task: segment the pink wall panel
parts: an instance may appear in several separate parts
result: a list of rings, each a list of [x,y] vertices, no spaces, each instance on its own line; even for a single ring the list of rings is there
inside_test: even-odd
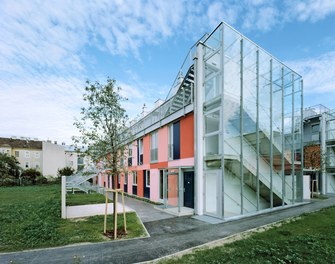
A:
[[[150,164],[150,134],[147,134],[147,135],[143,137],[143,164]]]
[[[170,161],[168,163],[168,167],[186,166],[194,166],[194,158],[187,158],[183,159]]]
[[[159,170],[157,169],[151,169],[150,172],[150,200],[157,201],[159,200]]]
[[[137,164],[137,145],[136,140],[134,143],[133,141],[132,148],[132,158],[133,156],[132,162],[132,166],[136,166]]]
[[[158,162],[163,162],[168,160],[168,126],[165,126],[158,130]]]

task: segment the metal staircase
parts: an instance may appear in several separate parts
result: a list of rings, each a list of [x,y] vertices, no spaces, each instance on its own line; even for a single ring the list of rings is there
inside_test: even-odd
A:
[[[171,102],[169,106],[166,111],[164,116],[167,116],[177,111],[187,105],[191,103],[192,99],[192,87],[194,84],[194,65],[191,65],[186,74],[184,78],[179,72],[179,82],[176,87],[177,91],[175,95],[171,98]]]
[[[91,172],[81,172],[74,174],[76,175],[68,176],[66,178],[66,189],[73,192],[76,188],[78,191],[78,189],[86,193],[87,193],[93,190],[96,190],[96,186],[92,185],[88,180],[89,180],[98,175],[99,173],[98,171],[95,171]]]

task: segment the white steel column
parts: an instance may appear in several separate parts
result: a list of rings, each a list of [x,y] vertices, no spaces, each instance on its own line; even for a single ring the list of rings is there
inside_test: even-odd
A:
[[[203,93],[204,74],[203,73],[204,68],[203,55],[203,43],[199,42],[196,49],[196,55],[194,59],[195,71],[195,85],[194,94],[195,98],[194,101],[195,129],[194,133],[195,137],[195,184],[195,213],[199,215],[203,215],[204,207],[204,183],[203,160],[204,153],[203,146],[203,140],[204,136],[203,129]]]
[[[319,188],[320,188],[321,194],[326,194],[326,113],[322,113],[321,117],[320,118],[320,133],[321,137],[320,139],[321,145],[320,143],[321,159],[321,184]]]
[[[64,220],[65,219],[67,218],[66,205],[66,176],[62,176],[61,179],[61,216]]]

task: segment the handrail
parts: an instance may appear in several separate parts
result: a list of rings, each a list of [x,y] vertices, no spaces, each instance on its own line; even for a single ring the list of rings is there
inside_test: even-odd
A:
[[[268,189],[270,186],[270,181],[266,178],[268,177],[264,176],[260,171],[259,174],[262,178],[261,180],[264,184],[265,181],[268,185]],[[248,164],[256,173],[256,169],[255,166],[251,164],[248,160],[244,159],[243,160],[243,164]],[[230,147],[237,155],[239,158],[239,154],[231,144],[226,140],[225,139],[225,143],[229,145]],[[272,185],[272,189],[275,193],[282,194],[281,191],[282,190],[279,190],[273,186]],[[245,141],[248,147],[252,150],[255,151],[255,150],[252,145],[250,145],[245,139],[244,143]],[[262,158],[262,159],[270,168],[270,165],[266,160]],[[290,188],[293,188],[285,181],[284,180],[286,186]],[[274,175],[276,175],[281,178],[281,177],[276,171]],[[253,173],[253,172],[249,170],[249,171]],[[288,199],[287,197],[284,198]],[[256,175],[255,172],[254,175]],[[270,169],[272,169],[271,167]]]

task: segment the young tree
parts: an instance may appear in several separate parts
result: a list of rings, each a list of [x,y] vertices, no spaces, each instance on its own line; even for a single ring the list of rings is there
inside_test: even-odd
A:
[[[89,81],[86,82],[85,91],[83,99],[86,104],[86,106],[81,109],[81,120],[76,120],[74,124],[80,132],[80,136],[73,137],[76,146],[82,145],[86,147],[86,154],[90,156],[93,161],[97,162],[103,160],[105,169],[108,168],[111,172],[113,176],[113,187],[117,186],[117,175],[120,168],[118,164],[120,159],[124,154],[125,148],[124,149],[125,144],[130,137],[126,123],[128,119],[125,109],[120,104],[127,99],[120,94],[121,88],[117,86],[115,80],[107,78],[107,81],[104,85],[97,81],[93,83]]]

